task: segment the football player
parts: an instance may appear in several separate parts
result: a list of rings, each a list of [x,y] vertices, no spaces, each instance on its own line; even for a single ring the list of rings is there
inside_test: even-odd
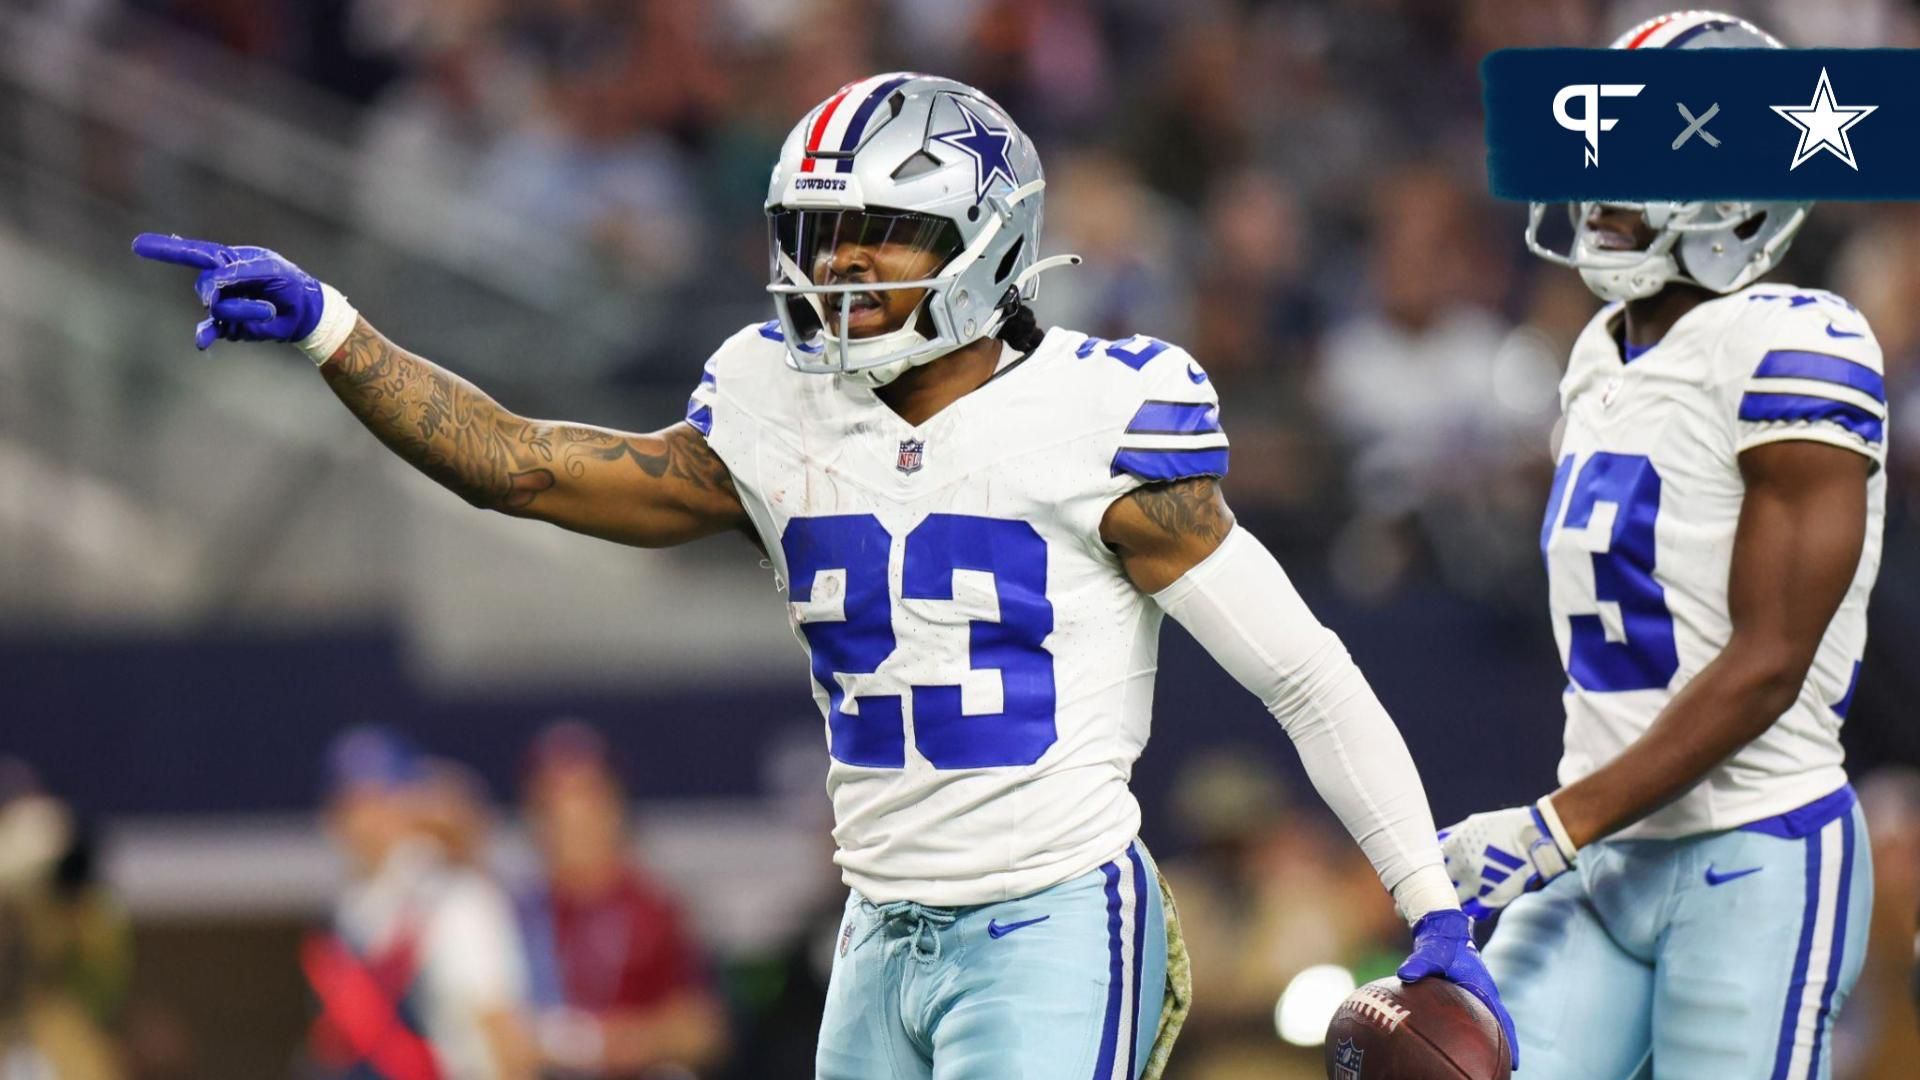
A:
[[[1486,954],[1514,1012],[1531,1080],[1613,1080],[1642,1075],[1781,1080],[1829,1076],[1832,1022],[1862,966],[1872,884],[1869,851],[1838,741],[1863,656],[1868,597],[1880,565],[1887,413],[1880,350],[1861,313],[1832,292],[1757,282],[1783,255],[1809,210],[1805,203],[1656,203],[1577,206],[1570,252],[1551,252],[1537,237],[1544,206],[1534,205],[1527,238],[1534,252],[1573,269],[1607,303],[1577,339],[1561,388],[1563,419],[1541,541],[1549,571],[1551,616],[1568,679],[1561,788],[1531,805],[1475,815],[1442,834],[1449,870],[1470,913],[1505,910]],[[1781,47],[1753,25],[1725,15],[1689,11],[1652,20],[1618,39],[1620,48]]]
[[[816,1059],[822,1079],[1134,1077],[1156,1073],[1185,1004],[1173,917],[1144,846],[1128,776],[1147,739],[1160,618],[1171,613],[1282,722],[1321,792],[1366,853],[1413,928],[1414,951],[1400,976],[1452,979],[1501,1010],[1444,870],[1421,783],[1398,732],[1335,636],[1315,621],[1268,550],[1236,524],[1219,491],[1229,460],[1212,383],[1186,351],[1145,335],[1106,341],[1034,321],[1035,275],[1074,257],[1039,258],[1043,175],[1033,144],[989,97],[953,80],[895,72],[853,82],[812,110],[785,140],[768,192],[774,319],[739,330],[708,359],[682,422],[648,435],[520,417],[459,377],[389,342],[338,293],[271,251],[147,234],[134,243],[138,254],[198,269],[202,349],[218,338],[295,342],[351,411],[396,453],[475,505],[649,548],[744,530],[767,552],[807,649],[830,752],[837,860],[850,887]]]

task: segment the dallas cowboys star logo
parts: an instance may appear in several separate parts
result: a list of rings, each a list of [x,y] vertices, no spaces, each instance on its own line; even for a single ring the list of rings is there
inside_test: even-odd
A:
[[[1848,129],[1876,110],[1877,106],[1840,106],[1836,104],[1827,71],[1823,67],[1811,103],[1805,106],[1777,105],[1770,108],[1799,129],[1800,137],[1789,171],[1796,169],[1820,150],[1826,150],[1855,171],[1859,169],[1847,133]]]
[[[949,145],[966,154],[973,160],[976,172],[975,180],[976,202],[980,201],[995,178],[1002,178],[1011,186],[1017,186],[1018,182],[1008,157],[1012,136],[1010,128],[993,128],[963,102],[956,100],[967,127],[931,136],[931,140]]]

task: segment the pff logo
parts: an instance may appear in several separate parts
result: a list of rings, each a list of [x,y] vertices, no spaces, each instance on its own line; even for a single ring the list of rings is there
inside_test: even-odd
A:
[[[1561,88],[1553,100],[1553,115],[1561,127],[1584,135],[1587,145],[1584,154],[1584,167],[1597,167],[1600,132],[1612,130],[1619,121],[1617,117],[1600,117],[1600,101],[1606,97],[1636,97],[1644,88],[1644,84],[1572,84]],[[1577,98],[1583,102],[1582,113],[1576,117],[1569,112],[1569,104]]]

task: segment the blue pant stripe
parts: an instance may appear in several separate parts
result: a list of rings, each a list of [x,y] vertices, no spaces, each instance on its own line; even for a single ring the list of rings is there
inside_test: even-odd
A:
[[[1132,1033],[1128,1048],[1126,1078],[1130,1080],[1136,1076],[1137,1055],[1142,1017],[1141,1007],[1147,902],[1146,881],[1143,863],[1136,844],[1129,844],[1127,854],[1132,866],[1134,901],[1133,956],[1130,1013],[1133,1021],[1129,1026]]]
[[[1819,883],[1821,863],[1821,834],[1816,831],[1806,838],[1807,852],[1805,874],[1805,903],[1802,928],[1786,999],[1776,1051],[1776,1062],[1770,1080],[1786,1080],[1792,1059],[1814,932],[1819,912]]]
[[[1117,1045],[1119,1023],[1123,1000],[1122,986],[1123,978],[1121,897],[1119,885],[1119,868],[1115,862],[1102,865],[1108,906],[1108,924],[1110,963],[1108,999],[1099,1052],[1093,1073],[1093,1080],[1111,1080]]]
[[[1847,921],[1850,895],[1850,881],[1853,865],[1855,831],[1852,813],[1841,818],[1843,839],[1840,874],[1828,973],[1816,1019],[1815,1038],[1808,1076],[1818,1076],[1821,1047],[1835,989],[1840,980],[1847,937]]]

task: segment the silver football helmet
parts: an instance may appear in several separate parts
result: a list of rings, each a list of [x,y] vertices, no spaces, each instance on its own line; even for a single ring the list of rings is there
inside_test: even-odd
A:
[[[1590,289],[1605,300],[1628,300],[1649,297],[1674,281],[1690,283],[1724,295],[1744,287],[1772,269],[1782,258],[1805,219],[1811,203],[1747,201],[1705,202],[1608,202],[1604,205],[1640,211],[1656,236],[1644,250],[1608,250],[1599,245],[1588,222],[1599,201],[1567,205],[1574,237],[1566,254],[1550,249],[1538,237],[1548,204],[1532,202],[1525,236],[1529,250],[1547,260],[1577,269]],[[1781,42],[1745,20],[1712,11],[1683,11],[1662,16],[1634,27],[1610,45],[1621,49],[1782,48]]]
[[[1039,158],[1030,140],[994,101],[975,89],[950,79],[912,73],[886,73],[849,84],[811,111],[789,134],[773,171],[765,208],[770,222],[771,292],[792,367],[807,372],[839,374],[878,387],[910,369],[996,332],[1017,304],[1035,298],[1039,272],[1080,261],[1076,255],[1039,259],[1044,180]],[[836,267],[846,245],[869,250],[896,244],[922,255],[913,273],[899,280],[877,280],[879,269]],[[892,331],[863,333],[858,324],[880,305],[880,293],[925,290],[906,324]]]

